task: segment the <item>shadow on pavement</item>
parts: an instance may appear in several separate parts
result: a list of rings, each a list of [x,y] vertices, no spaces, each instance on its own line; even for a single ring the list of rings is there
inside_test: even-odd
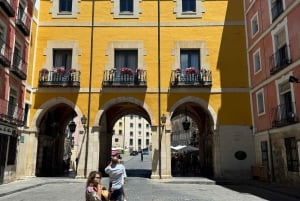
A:
[[[126,169],[127,177],[135,177],[150,178],[151,176],[151,170],[143,169]]]

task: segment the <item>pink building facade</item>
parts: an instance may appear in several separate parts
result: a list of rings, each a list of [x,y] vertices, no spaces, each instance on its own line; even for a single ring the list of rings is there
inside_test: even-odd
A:
[[[25,82],[27,78],[27,74],[30,33],[34,2],[31,0],[0,0],[0,184],[10,182],[16,180],[17,156],[17,148],[19,143],[22,143],[22,139],[20,139],[21,130],[24,125],[27,108],[24,101],[26,89]]]
[[[245,23],[246,27],[247,54],[250,86],[253,128],[256,161],[252,169],[253,178],[281,183],[300,184],[300,168],[299,164],[300,148],[300,85],[297,81],[300,77],[300,28],[299,24],[300,14],[300,2],[291,0],[244,0]]]

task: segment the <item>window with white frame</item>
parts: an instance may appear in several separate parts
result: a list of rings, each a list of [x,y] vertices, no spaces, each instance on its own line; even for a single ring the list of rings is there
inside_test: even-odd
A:
[[[259,29],[258,17],[258,13],[257,13],[252,17],[251,22],[251,26],[252,36],[253,36],[257,35],[255,34],[258,33]]]
[[[78,63],[78,56],[82,55],[80,50],[78,47],[78,42],[76,41],[65,41],[61,40],[63,41],[48,41],[47,43],[47,47],[44,51],[44,56],[46,56],[46,61],[43,68],[50,70],[54,67],[64,67],[62,68],[67,69],[71,68],[76,70],[80,70],[80,67]]]
[[[145,54],[145,52],[142,41],[113,41],[109,43],[109,46],[106,52],[108,57],[108,63],[106,63],[106,70],[116,69],[114,68],[121,69],[122,67],[126,67],[129,68],[133,70],[138,69],[145,70],[146,66],[145,66],[143,57]],[[130,116],[131,120],[132,119],[134,118]]]
[[[260,53],[260,49],[258,49],[253,55],[253,61],[254,69],[254,73],[256,73],[260,71],[261,69],[261,62]]]
[[[280,120],[284,121],[286,120],[293,119],[295,114],[294,111],[294,105],[292,97],[291,85],[287,80],[278,84],[279,105],[278,107],[279,111],[278,111],[280,116]]]
[[[53,18],[76,18],[77,16],[80,12],[78,5],[78,2],[79,4],[80,0],[51,0],[52,4],[52,6],[50,9],[50,13],[51,13]]]
[[[206,12],[202,5],[202,1],[204,0],[173,0],[176,1],[176,7],[175,7],[173,12],[176,13],[176,17],[179,18],[198,18],[202,17],[202,13]]]
[[[189,67],[194,67],[198,69],[199,70],[201,69],[210,70],[210,66],[208,62],[207,63],[206,58],[209,52],[204,41],[176,41],[174,45],[175,46],[173,50],[174,59],[173,70],[180,69],[185,69]]]
[[[5,42],[6,44],[5,37],[5,29],[3,25],[1,23],[0,25],[0,55],[6,56],[5,55]]]
[[[258,115],[263,115],[265,113],[265,109],[264,96],[264,92],[262,88],[261,90],[256,93],[257,110]]]
[[[18,10],[18,14],[17,18],[23,22],[25,24],[26,24],[26,20],[27,14],[26,15],[27,11],[27,6],[25,1],[20,1],[19,3]]]
[[[271,15],[270,15],[272,18],[272,22],[276,20],[281,14],[282,12],[283,14],[284,8],[284,4],[283,0],[270,0],[270,7]]]
[[[114,18],[138,18],[141,11],[139,3],[142,1],[140,0],[112,0],[114,6],[113,7],[111,11],[112,14],[114,14]]]

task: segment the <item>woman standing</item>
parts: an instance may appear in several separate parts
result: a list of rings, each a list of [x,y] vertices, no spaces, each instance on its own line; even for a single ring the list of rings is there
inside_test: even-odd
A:
[[[91,171],[89,175],[87,180],[86,187],[86,201],[101,201],[102,188],[103,188],[100,181],[101,181],[101,173],[97,171]]]

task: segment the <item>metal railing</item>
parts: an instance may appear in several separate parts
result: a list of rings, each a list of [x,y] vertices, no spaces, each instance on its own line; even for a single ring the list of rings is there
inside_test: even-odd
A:
[[[23,80],[26,80],[27,76],[27,68],[28,64],[27,63],[20,55],[16,54],[14,54],[13,62],[12,64],[11,71],[17,76]]]
[[[15,0],[0,0],[0,7],[3,8],[3,9],[9,17],[14,17],[16,8],[16,5]]]
[[[288,53],[288,46],[286,45],[284,45],[275,52],[270,58],[270,66],[271,64],[270,73],[273,74],[274,74],[278,72],[290,64],[291,64],[291,60]]]
[[[1,98],[0,99],[0,120],[11,124],[19,126],[23,126],[24,124],[23,117],[24,119],[24,109],[16,104],[10,102]]]
[[[295,110],[295,102],[290,102],[286,104],[284,104],[278,105],[278,106],[272,109],[272,127],[280,127],[296,123],[298,122],[298,119],[297,114]]]
[[[5,41],[1,38],[0,39],[0,62],[3,66],[8,67],[10,67],[11,63],[12,49],[9,45],[9,44],[5,43],[7,42]]]
[[[25,36],[29,36],[30,32],[31,18],[28,14],[23,11],[19,10],[18,12],[17,21],[16,19],[16,24],[21,30]]]
[[[49,71],[44,69],[39,72],[39,86],[42,87],[80,87],[80,71],[72,71],[68,70],[60,72],[59,72],[55,70]]]
[[[139,69],[135,70],[134,70],[127,68],[125,70],[121,68],[121,69],[116,70],[118,69],[104,70],[103,86],[126,86],[143,87],[147,86],[147,72],[144,70]]]
[[[179,69],[175,70],[172,70],[171,75],[171,86],[175,87],[178,86],[189,86],[204,87],[208,87],[212,86],[212,77],[211,72],[210,70],[202,69],[199,72],[195,71],[190,72],[188,71],[183,71]]]

